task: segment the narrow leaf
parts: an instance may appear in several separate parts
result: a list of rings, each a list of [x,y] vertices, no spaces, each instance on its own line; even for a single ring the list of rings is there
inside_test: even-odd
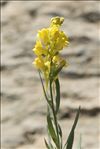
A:
[[[79,118],[80,110],[80,106],[79,109],[78,108],[76,116],[73,126],[72,130],[73,129],[74,130],[77,124]]]
[[[69,135],[67,141],[68,142],[66,142],[64,147],[66,147],[66,149],[72,149],[74,138],[74,132],[79,118],[80,108],[79,106],[79,108],[76,115],[75,120]]]
[[[48,129],[52,139],[56,145],[57,146],[58,146],[57,139],[57,137],[53,126],[52,121],[49,114],[47,116]]]
[[[59,80],[57,79],[55,80],[56,90],[56,114],[59,110],[60,104],[60,87]]]
[[[46,100],[49,105],[50,107],[51,105],[51,101],[49,100],[47,95],[45,89],[41,75],[40,71],[39,70],[39,75],[41,82],[43,90]]]
[[[60,137],[60,141],[61,149],[62,149],[62,142],[63,144],[62,137],[62,131],[60,125],[58,123],[58,129]]]
[[[72,149],[74,138],[74,131],[72,130],[69,137],[68,136],[67,145],[66,149]]]
[[[46,139],[44,139],[46,147],[48,148],[46,149],[51,149],[48,143],[47,143]]]
[[[61,138],[62,136],[62,131],[60,125],[58,124],[59,132]]]

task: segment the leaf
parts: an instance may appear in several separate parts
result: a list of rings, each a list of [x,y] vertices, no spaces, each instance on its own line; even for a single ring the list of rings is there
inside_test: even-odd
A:
[[[74,131],[72,130],[69,137],[67,142],[67,146],[66,149],[72,149],[74,138]]]
[[[72,149],[74,138],[74,132],[79,118],[80,108],[79,106],[79,108],[76,115],[75,120],[69,135],[67,141],[68,142],[66,142],[64,147],[66,147],[66,149]]]
[[[56,90],[56,113],[57,115],[60,105],[60,87],[59,80],[57,79],[55,80]]]
[[[47,143],[46,139],[44,139],[46,147],[48,148],[46,149],[51,149],[48,143]]]
[[[47,116],[48,129],[52,139],[56,145],[57,146],[58,146],[57,137],[54,129],[50,115],[49,113]]]
[[[59,132],[61,138],[62,136],[62,131],[60,125],[58,124]]]
[[[62,131],[60,125],[58,123],[58,129],[60,137],[60,139],[61,143],[60,141],[61,149],[62,149],[62,135]]]
[[[45,89],[42,78],[39,70],[39,75],[41,82],[43,90],[46,100],[49,105],[50,107],[51,105],[51,101],[49,100],[47,95]]]

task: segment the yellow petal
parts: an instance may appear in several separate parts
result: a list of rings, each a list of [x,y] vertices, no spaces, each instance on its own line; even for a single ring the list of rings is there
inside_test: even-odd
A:
[[[45,28],[39,31],[38,32],[39,41],[40,39],[43,44],[47,44],[49,41],[49,29],[47,28],[48,29]]]

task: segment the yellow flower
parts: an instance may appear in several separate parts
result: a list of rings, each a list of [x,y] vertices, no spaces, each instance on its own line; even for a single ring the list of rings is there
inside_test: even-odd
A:
[[[57,26],[52,26],[50,29],[50,38],[52,45],[53,48],[52,49],[54,54],[58,51],[62,50],[65,46],[67,46],[69,42],[68,43],[68,38],[62,30],[61,32]]]
[[[50,33],[50,39],[54,41],[52,42],[56,41],[57,37],[58,39],[59,34],[59,30],[57,26],[54,26],[49,29]]]
[[[45,67],[44,62],[41,58],[37,57],[37,59],[36,57],[33,63],[35,66],[37,68],[43,71],[45,70]]]
[[[45,54],[43,55],[47,55],[47,51],[48,52],[46,48],[43,48],[43,47],[40,41],[37,41],[34,49],[33,50],[36,55],[39,56]]]
[[[49,41],[49,29],[47,28],[48,29],[45,28],[39,31],[38,32],[38,36],[39,40],[43,43],[41,44],[47,45],[47,44]]]
[[[60,25],[64,22],[64,18],[62,17],[60,17],[56,16],[58,17],[53,17],[51,20],[51,26],[50,24],[51,28],[53,25],[59,26],[57,27],[62,26]]]
[[[58,36],[55,46],[55,50],[56,48],[59,52],[61,50],[66,46],[67,46],[69,42],[68,43],[68,38],[64,33],[62,30],[59,34],[59,38]]]
[[[61,26],[64,20],[64,18],[62,17],[55,17],[51,19],[51,23],[49,27],[48,28],[44,28],[38,31],[37,39],[36,44],[33,50],[37,57],[33,62],[37,69],[41,70],[43,73],[46,81],[46,85],[52,75],[52,78],[54,73],[54,78],[58,76],[58,74],[65,65],[66,63],[65,59],[64,59],[60,56],[60,52],[64,47],[68,45],[68,38],[63,31],[60,30],[60,26]]]
[[[50,74],[50,61],[46,61],[45,63],[45,67],[46,66],[48,70],[47,70]]]
[[[58,55],[54,56],[52,60],[54,64],[55,63],[56,63],[60,61],[61,59],[62,58]]]
[[[59,55],[57,55],[53,57],[52,62],[55,64],[56,68],[61,65],[63,64],[64,66],[68,66],[68,62],[66,62],[66,60]]]
[[[43,54],[43,49],[42,45],[40,41],[37,41],[34,49],[33,50],[36,55],[39,56]]]

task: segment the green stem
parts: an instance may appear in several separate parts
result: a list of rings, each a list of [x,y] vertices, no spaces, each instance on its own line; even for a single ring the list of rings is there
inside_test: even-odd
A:
[[[48,133],[48,141],[49,141],[50,148],[52,149],[52,145],[51,145],[51,139],[49,134],[49,131],[47,127],[47,133]],[[50,108],[49,108],[49,105],[47,104],[47,115],[48,115],[48,113],[50,113]],[[48,126],[47,126],[48,127]]]
[[[52,86],[52,82],[50,80],[50,93],[51,97],[52,107],[51,106],[52,109],[54,120],[56,130],[57,136],[58,146],[59,144],[58,149],[60,149],[60,145],[59,134],[57,122],[57,118],[55,112],[53,99]]]

